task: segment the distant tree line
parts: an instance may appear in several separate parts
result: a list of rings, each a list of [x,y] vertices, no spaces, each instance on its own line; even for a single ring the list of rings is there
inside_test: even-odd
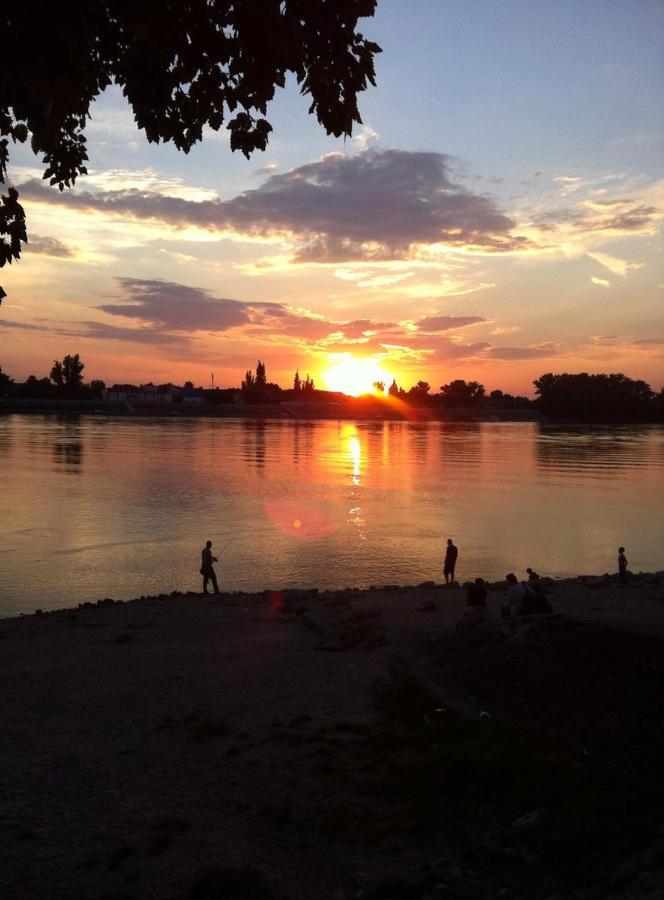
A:
[[[299,374],[299,369],[297,369],[294,375],[293,384],[293,393],[296,398],[301,399],[306,399],[310,398],[314,395],[315,387],[315,383],[308,373],[303,381]]]
[[[327,392],[315,392],[315,381],[307,374],[303,380],[300,376],[298,368],[294,374],[292,390],[284,390],[277,383],[268,382],[265,363],[258,359],[255,373],[251,370],[247,370],[241,384],[240,392],[243,402],[250,403],[265,403],[269,404],[278,403],[284,400],[311,400],[316,399]]]
[[[407,391],[400,387],[394,379],[387,392],[388,397],[399,399],[407,403],[418,406],[430,405],[452,409],[470,409],[482,406],[498,409],[531,408],[533,402],[524,396],[514,396],[496,389],[487,396],[484,386],[476,381],[466,381],[462,379],[455,379],[448,383],[440,386],[440,393],[432,395],[429,383],[421,380]],[[377,382],[373,385],[379,392],[384,388],[382,382]]]
[[[62,360],[55,360],[48,377],[37,378],[34,374],[29,375],[25,382],[16,382],[0,369],[0,397],[15,397],[19,399],[101,399],[106,384],[102,381],[95,379],[88,383],[83,382],[83,371],[85,366],[78,354],[64,356]]]
[[[589,421],[664,421],[664,388],[657,394],[645,381],[631,379],[621,373],[603,374],[545,373],[533,382],[536,394],[535,400],[493,389],[488,395],[481,382],[456,379],[440,386],[440,393],[432,393],[429,382],[420,380],[407,391],[393,379],[385,394],[385,382],[377,381],[373,386],[378,396],[372,399],[379,403],[397,400],[411,406],[436,410],[535,410],[550,418]],[[190,380],[181,389],[169,384],[157,386],[157,390],[198,394],[210,404],[241,402],[252,404],[276,404],[292,400],[326,402],[339,401],[339,393],[316,389],[314,380],[307,374],[303,380],[298,369],[294,374],[292,388],[282,389],[278,384],[268,381],[265,362],[258,360],[255,371],[247,370],[239,388],[213,389],[196,388]],[[101,399],[105,388],[102,380],[83,381],[84,364],[77,353],[55,360],[48,377],[38,378],[31,374],[23,384],[16,382],[0,368],[0,396],[31,399]],[[139,391],[141,387],[131,384],[114,384],[111,390],[128,393]]]
[[[280,402],[282,391],[279,385],[267,381],[266,365],[258,359],[255,374],[250,370],[247,370],[241,385],[241,395],[244,402],[251,403],[266,403],[270,404]]]
[[[664,419],[664,388],[657,395],[645,381],[631,379],[620,373],[607,374],[569,373],[556,374],[548,373],[541,376],[533,382],[537,393],[536,406],[547,416],[557,419],[576,419],[586,421],[610,421],[649,420],[660,421]]]

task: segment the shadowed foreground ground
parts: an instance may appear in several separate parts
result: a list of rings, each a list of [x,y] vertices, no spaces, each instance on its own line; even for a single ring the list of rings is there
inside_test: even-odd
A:
[[[504,628],[496,614],[502,595],[491,591],[489,625],[453,630],[465,607],[462,590],[427,587],[354,592],[162,597],[0,621],[0,847],[0,896],[5,900],[142,900],[261,900],[474,898],[661,897],[664,890],[664,781],[660,773],[664,752],[664,576],[642,576],[622,590],[609,578],[555,584],[550,595],[558,616]]]

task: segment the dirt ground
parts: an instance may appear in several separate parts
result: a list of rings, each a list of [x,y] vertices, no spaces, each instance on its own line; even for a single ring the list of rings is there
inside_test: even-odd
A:
[[[356,591],[170,596],[81,607],[0,622],[0,893],[3,900],[388,900],[459,897],[538,900],[664,896],[664,691],[664,574],[634,577],[624,588],[608,576],[555,583],[548,588],[556,616],[503,623],[499,585],[490,592],[487,620],[470,624],[463,589],[429,585]]]

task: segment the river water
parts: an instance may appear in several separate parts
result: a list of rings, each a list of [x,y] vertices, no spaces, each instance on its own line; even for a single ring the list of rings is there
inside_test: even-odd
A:
[[[220,585],[228,590],[297,587],[328,588],[440,581],[445,539],[451,536],[459,548],[457,578],[499,578],[512,570],[521,576],[528,565],[551,577],[616,570],[617,546],[623,544],[632,571],[664,569],[664,428],[657,426],[601,427],[558,427],[527,423],[449,424],[445,423],[148,419],[9,415],[0,418],[0,615],[54,608],[108,596],[119,599],[164,592],[199,589],[200,551],[206,539],[212,539]]]

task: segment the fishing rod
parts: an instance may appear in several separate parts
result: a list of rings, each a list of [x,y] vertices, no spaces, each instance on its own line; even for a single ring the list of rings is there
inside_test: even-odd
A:
[[[245,535],[250,534],[269,532],[273,531],[272,527],[267,528],[255,529],[246,529],[235,534],[226,542],[218,552],[219,555],[223,554],[230,544],[237,539]]]
[[[226,544],[225,543],[221,549],[222,550],[217,551],[221,556],[225,551],[236,538],[238,536],[235,536],[230,539]]]

